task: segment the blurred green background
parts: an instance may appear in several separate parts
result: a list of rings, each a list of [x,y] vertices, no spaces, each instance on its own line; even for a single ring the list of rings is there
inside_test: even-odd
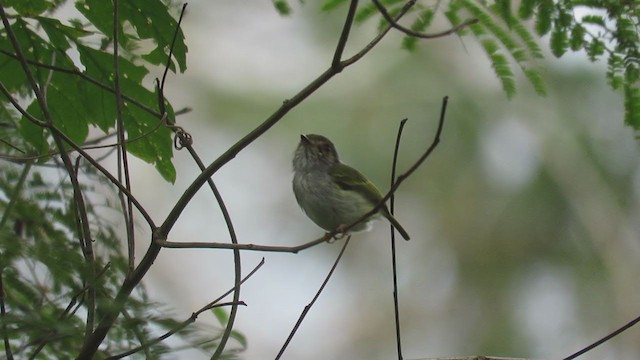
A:
[[[454,37],[423,42],[414,54],[401,50],[399,34],[392,33],[366,57],[334,78],[213,177],[229,206],[241,243],[294,245],[315,239],[323,233],[298,209],[291,191],[291,157],[301,133],[320,133],[334,140],[343,161],[360,169],[382,189],[388,188],[392,152],[400,119],[408,118],[402,143],[399,170],[407,169],[433,140],[443,95],[451,97],[441,144],[421,169],[402,186],[396,195],[396,216],[412,236],[411,242],[398,242],[399,290],[405,359],[443,356],[486,355],[548,359],[568,356],[640,314],[640,164],[634,131],[623,125],[622,96],[611,91],[604,81],[605,63],[590,64],[581,53],[557,60],[547,53],[545,62],[548,97],[540,98],[520,75],[518,96],[508,101],[475,39]],[[185,76],[169,78],[167,95],[175,107],[190,106],[194,110],[177,121],[190,132],[205,162],[213,160],[329,66],[346,9],[324,14],[316,2],[295,5],[292,17],[280,17],[268,1],[190,1],[183,25],[189,49],[189,69]],[[355,234],[337,271],[285,353],[284,359],[393,359],[395,354],[389,227],[380,220],[371,232]],[[339,242],[294,254],[242,253],[245,274],[264,256],[267,264],[243,287],[241,298],[249,305],[240,309],[237,329],[248,337],[247,359],[273,359],[301,312],[319,286],[343,243]],[[165,249],[147,279],[153,293],[176,307],[185,317],[233,284],[232,252]],[[212,196],[202,190],[173,232],[174,241],[227,241],[225,228]],[[162,216],[198,172],[186,154],[176,153],[178,180],[175,186],[165,185],[149,167],[137,173],[135,186]],[[640,359],[640,328],[635,327],[580,359]],[[354,27],[345,55],[354,54],[375,35],[375,22]],[[171,192],[172,196],[155,197],[158,191]],[[446,25],[436,22],[433,29],[442,29]]]

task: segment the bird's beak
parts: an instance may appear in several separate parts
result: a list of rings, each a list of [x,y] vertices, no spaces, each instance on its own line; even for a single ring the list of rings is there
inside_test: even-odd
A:
[[[300,140],[301,144],[305,145],[306,146],[311,145],[311,142],[307,136],[303,134],[300,135]]]

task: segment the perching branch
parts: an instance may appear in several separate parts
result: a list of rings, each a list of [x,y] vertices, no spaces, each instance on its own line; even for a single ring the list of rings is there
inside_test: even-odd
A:
[[[176,203],[160,228],[158,239],[166,239],[168,234],[187,205],[207,180],[223,166],[230,161],[241,151],[281,120],[286,114],[345,68],[353,64],[363,56],[375,46],[389,30],[389,25],[381,34],[376,37],[352,58],[340,62],[339,65],[332,65],[319,76],[303,89],[290,99],[285,100],[277,110],[252,131],[239,140],[207,167],[191,184]],[[340,53],[344,44],[340,40],[335,53]],[[348,15],[343,29],[351,26],[351,20]],[[404,7],[408,9],[414,2],[411,1]],[[401,12],[400,16],[405,14]]]
[[[196,248],[219,249],[235,249],[249,251],[281,252],[294,253],[301,251],[332,239],[338,233],[337,229],[322,237],[298,246],[274,246],[268,245],[246,244],[213,243],[207,242],[173,242],[162,239],[155,241],[159,246],[170,248]],[[378,211],[395,192],[403,181],[416,171],[424,161],[428,158],[439,143],[444,124],[446,109],[448,101],[448,97],[444,96],[438,126],[433,140],[431,144],[415,163],[404,173],[399,176],[389,191],[373,209],[351,224],[342,230],[346,232],[358,224],[367,219]]]
[[[321,243],[329,241],[333,239],[333,235],[327,233],[322,237],[300,245],[294,246],[273,246],[269,245],[247,244],[211,243],[213,242],[175,242],[163,240],[156,240],[156,242],[159,246],[167,248],[191,248],[214,249],[233,249],[249,251],[277,252],[292,253],[297,253],[301,251],[317,245]]]

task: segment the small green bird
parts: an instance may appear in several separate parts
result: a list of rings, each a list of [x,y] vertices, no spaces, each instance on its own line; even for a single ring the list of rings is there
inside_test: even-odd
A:
[[[293,181],[293,190],[299,205],[309,218],[322,228],[330,232],[337,230],[349,225],[374,208],[384,196],[367,178],[354,168],[340,162],[334,144],[322,135],[301,135],[299,144],[294,154],[293,163],[294,176]],[[381,216],[386,217],[406,241],[410,239],[408,233],[390,213],[384,204],[377,213],[351,229],[355,231],[369,230],[371,221]]]

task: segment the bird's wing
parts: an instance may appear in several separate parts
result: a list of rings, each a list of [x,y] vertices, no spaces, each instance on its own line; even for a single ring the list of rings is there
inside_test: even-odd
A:
[[[337,185],[342,189],[345,190],[357,192],[368,200],[373,204],[377,204],[381,200],[383,196],[376,186],[357,170],[347,165],[341,163],[337,163],[329,169],[329,174]]]

